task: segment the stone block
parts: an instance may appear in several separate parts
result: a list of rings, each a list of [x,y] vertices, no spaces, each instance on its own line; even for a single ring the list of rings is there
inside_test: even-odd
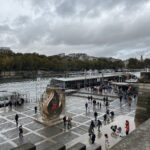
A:
[[[86,145],[85,145],[81,143],[78,143],[74,145],[67,150],[86,150]]]
[[[87,150],[102,150],[102,149],[101,145],[97,145],[96,143],[92,145],[88,147],[87,146]]]
[[[96,147],[95,148],[94,150],[102,150],[101,146],[100,145]]]
[[[26,143],[24,144],[23,144],[17,147],[10,149],[13,150],[36,150],[36,146],[34,144],[30,143]]]
[[[57,143],[55,144],[54,144],[49,148],[45,150],[66,150],[66,146],[62,144]]]

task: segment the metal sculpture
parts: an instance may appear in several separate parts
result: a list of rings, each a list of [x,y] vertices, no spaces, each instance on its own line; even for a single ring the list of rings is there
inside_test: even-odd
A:
[[[47,88],[43,95],[42,94],[42,98],[40,104],[40,110],[42,117],[43,120],[50,120],[55,119],[60,117],[60,116],[64,111],[65,102],[65,98],[63,90],[58,88]]]

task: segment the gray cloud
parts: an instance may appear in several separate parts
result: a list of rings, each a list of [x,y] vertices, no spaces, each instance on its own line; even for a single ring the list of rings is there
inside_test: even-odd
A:
[[[14,50],[18,51],[27,52],[31,52],[35,51],[49,55],[64,52],[68,53],[75,52],[83,52],[87,53],[91,55],[100,56],[111,56],[124,58],[131,57],[136,55],[137,56],[143,52],[143,55],[150,57],[149,49],[150,45],[150,32],[149,28],[150,20],[150,2],[147,0],[100,0],[30,0],[24,1],[19,0],[14,4],[13,9],[9,7],[9,11],[3,8],[8,6],[6,4],[10,2],[13,3],[13,1],[11,0],[0,6],[0,13],[1,15],[1,10],[5,11],[0,17],[0,45],[5,46],[11,46]],[[16,11],[19,6],[18,12],[14,13],[15,5],[16,6]],[[3,14],[10,14],[9,18]],[[10,11],[14,12],[11,15]],[[4,19],[7,17],[7,21]]]

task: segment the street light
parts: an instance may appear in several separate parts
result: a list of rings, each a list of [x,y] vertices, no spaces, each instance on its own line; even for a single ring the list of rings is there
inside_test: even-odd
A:
[[[84,88],[86,88],[86,69],[84,72],[85,77],[84,84]]]

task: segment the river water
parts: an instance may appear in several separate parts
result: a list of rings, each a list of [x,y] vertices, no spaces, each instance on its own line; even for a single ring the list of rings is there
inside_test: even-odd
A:
[[[24,94],[29,100],[33,102],[34,101],[39,100],[41,95],[45,90],[47,85],[49,84],[51,79],[49,78],[40,78],[39,80],[39,78],[36,80],[29,80],[24,81],[24,80],[17,82],[13,82],[1,83],[0,86],[0,93],[4,93],[3,91],[7,91],[5,93],[8,94],[6,93],[13,92],[17,92],[21,94]]]

